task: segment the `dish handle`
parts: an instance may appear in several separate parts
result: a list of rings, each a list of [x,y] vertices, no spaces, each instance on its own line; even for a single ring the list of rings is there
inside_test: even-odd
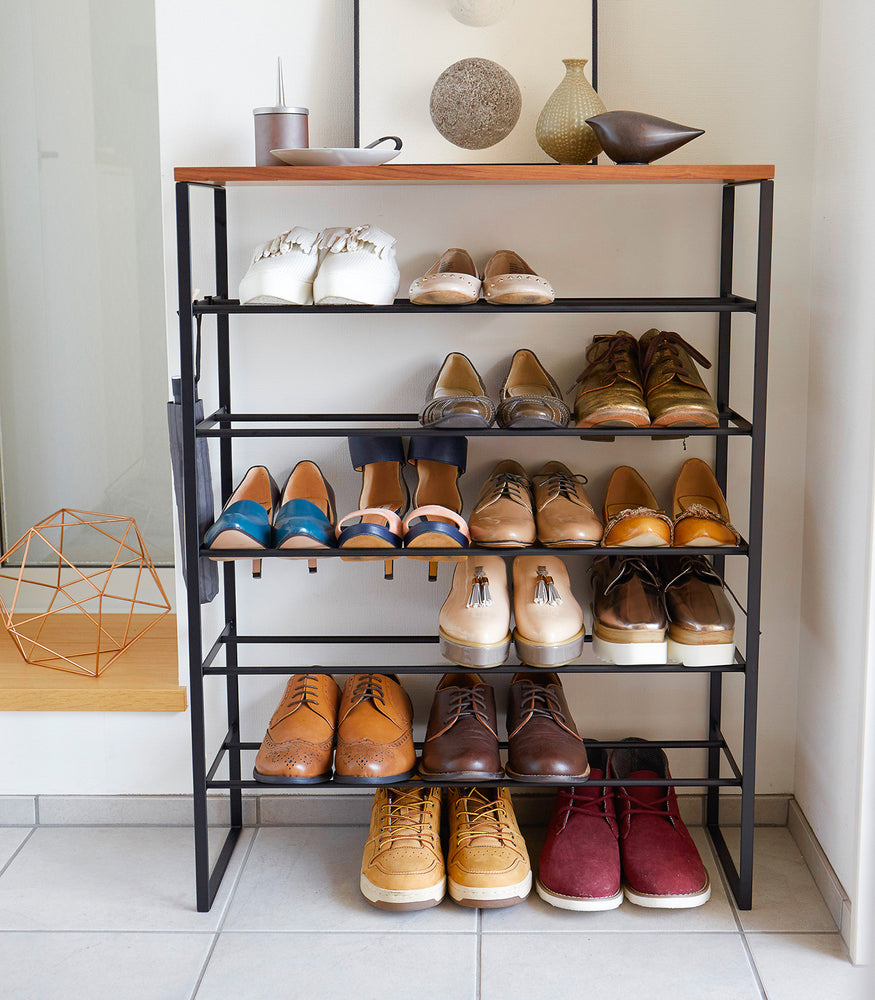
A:
[[[386,141],[392,141],[395,143],[394,148],[396,151],[402,149],[402,140],[396,136],[385,136],[372,142],[363,148],[367,149],[371,149]]]

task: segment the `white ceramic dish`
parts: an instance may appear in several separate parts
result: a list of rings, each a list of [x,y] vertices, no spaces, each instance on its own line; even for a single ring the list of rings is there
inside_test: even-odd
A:
[[[401,140],[396,137],[384,137],[364,148],[318,148],[296,149],[273,149],[270,153],[289,165],[296,166],[374,166],[388,162],[399,155],[401,148]],[[393,139],[396,148],[374,148],[378,144]]]

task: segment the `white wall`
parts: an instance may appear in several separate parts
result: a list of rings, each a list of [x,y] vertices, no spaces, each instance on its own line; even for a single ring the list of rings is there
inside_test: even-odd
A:
[[[738,3],[731,18],[723,6],[674,0],[653,5],[625,2],[602,5],[602,92],[609,107],[635,107],[704,127],[709,133],[673,157],[677,162],[776,162],[778,172],[766,527],[759,791],[785,793],[792,789],[801,548],[804,388],[807,383],[809,212],[812,188],[811,110],[815,101],[816,2]],[[243,273],[252,245],[298,223],[315,227],[373,221],[397,236],[403,287],[449,245],[467,246],[479,261],[500,246],[516,247],[556,284],[558,294],[712,294],[716,289],[719,188],[518,188],[239,189],[229,192],[232,289]],[[448,349],[468,352],[496,394],[514,348],[532,345],[564,388],[573,384],[592,334],[626,324],[636,334],[657,323],[675,328],[712,356],[717,323],[705,317],[467,316],[312,318],[255,317],[233,323],[233,390],[238,408],[418,409],[427,383]],[[351,38],[347,3],[260,3],[258,17],[233,2],[186,4],[157,0],[157,22],[169,353],[175,358],[175,236],[171,169],[176,165],[252,163],[252,108],[271,100],[275,55],[284,57],[287,100],[310,107],[313,146],[350,142]],[[382,583],[379,565],[324,562],[315,578],[302,565],[269,563],[259,583],[240,575],[241,631],[433,631],[450,575],[446,566],[437,585],[426,583],[424,563],[398,561],[395,584]],[[706,687],[701,676],[571,678],[567,685],[576,721],[589,736],[697,737],[705,731]],[[128,719],[122,748],[161,747],[160,757],[91,773],[85,753],[61,771],[36,763],[11,777],[17,791],[175,792],[190,788],[187,717]],[[677,442],[608,444],[562,440],[549,452],[590,477],[591,497],[600,504],[610,468],[625,461],[637,465],[664,498],[683,459],[709,449]],[[341,512],[357,505],[359,483],[341,442],[238,442],[234,458],[238,475],[254,462],[267,464],[280,481],[299,458],[317,459],[337,491]],[[463,489],[469,507],[493,461],[513,454],[533,469],[543,457],[537,442],[472,441]],[[297,665],[348,661],[382,665],[417,662],[416,650],[330,647],[297,650]],[[243,738],[259,740],[282,685],[282,678],[243,680]],[[197,235],[195,284],[209,291],[209,192],[193,192]],[[739,291],[751,292],[753,232],[746,191],[740,193]],[[736,441],[729,498],[736,522],[746,524],[747,444]],[[738,319],[737,408],[748,410],[751,321]],[[99,735],[109,720],[91,726],[86,743],[91,755],[121,735],[121,726]],[[52,723],[67,753],[86,722],[66,718]],[[219,680],[208,687],[212,739],[222,731]],[[410,683],[421,719],[426,715],[433,682],[424,677]],[[728,681],[731,737],[738,739],[737,686]],[[585,560],[573,561],[575,587],[586,596]],[[293,663],[279,650],[259,648],[260,662]],[[702,764],[675,756],[676,772]],[[205,321],[207,354],[214,329]]]
[[[795,788],[798,800],[852,901],[857,922],[865,903],[860,891],[864,840],[860,826],[865,817],[869,845],[873,834],[871,809],[865,813],[861,770],[866,677],[872,685],[875,668],[871,638],[873,491],[873,440],[875,433],[872,387],[875,373],[875,326],[872,319],[871,288],[875,268],[874,201],[870,169],[875,150],[868,104],[875,78],[873,47],[875,20],[871,4],[858,0],[843,0],[823,6],[818,72],[817,133],[817,173],[813,217],[812,313],[806,462],[803,581]],[[865,927],[858,922],[855,947],[862,948]],[[869,941],[875,930],[871,909],[868,915]]]

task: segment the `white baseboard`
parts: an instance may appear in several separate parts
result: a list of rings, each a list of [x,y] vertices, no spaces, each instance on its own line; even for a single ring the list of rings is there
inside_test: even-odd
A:
[[[845,945],[849,947],[849,936],[851,924],[851,903],[843,887],[799,806],[795,799],[790,799],[787,825],[838,928]]]

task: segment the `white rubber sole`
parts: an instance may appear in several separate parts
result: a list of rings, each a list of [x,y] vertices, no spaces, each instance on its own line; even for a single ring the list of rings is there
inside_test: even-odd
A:
[[[273,304],[287,304],[308,305],[313,304],[313,282],[306,282],[283,279],[281,274],[245,276],[241,282],[238,294],[242,305]]]
[[[624,643],[608,642],[593,633],[593,653],[602,660],[624,666],[652,664],[666,664],[668,655],[667,642],[634,642]]]
[[[339,276],[321,280],[318,274],[312,288],[315,305],[357,304],[372,305],[389,305],[393,304],[398,288],[397,282],[393,289],[384,285],[381,289],[372,281],[354,280],[351,276],[346,278]]]
[[[690,667],[729,665],[735,662],[735,643],[724,643],[708,645],[704,644],[687,644],[679,643],[669,638],[667,644],[667,652],[669,658]]]
[[[678,909],[693,908],[703,905],[710,899],[711,893],[710,879],[703,890],[695,894],[675,895],[651,895],[638,893],[624,885],[624,896],[633,904],[647,908],[666,909]]]
[[[360,888],[363,895],[369,902],[381,909],[405,911],[429,908],[440,903],[446,892],[446,877],[442,878],[440,882],[430,887],[407,890],[390,890],[374,885],[362,872],[360,880]]]
[[[531,870],[522,881],[517,883],[499,887],[471,887],[460,884],[448,877],[448,888],[449,894],[453,900],[461,905],[486,908],[494,908],[515,905],[525,900],[530,893],[533,880]]]
[[[624,892],[622,886],[614,896],[597,898],[593,897],[575,897],[559,894],[545,888],[540,881],[536,879],[535,888],[540,898],[550,905],[563,910],[580,911],[602,911],[614,909],[620,906],[624,897]]]

